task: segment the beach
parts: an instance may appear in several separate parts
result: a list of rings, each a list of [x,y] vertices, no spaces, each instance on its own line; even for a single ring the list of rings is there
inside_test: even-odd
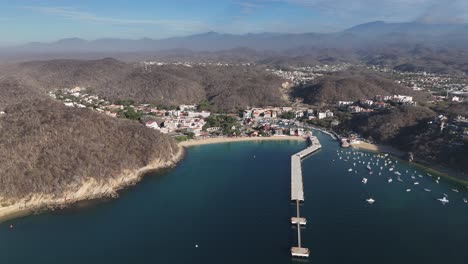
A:
[[[303,137],[297,136],[273,136],[271,137],[216,137],[212,138],[196,139],[187,141],[179,142],[179,146],[187,147],[201,145],[213,144],[224,143],[234,142],[255,141],[275,141],[288,140],[303,141],[307,140]]]
[[[351,147],[358,149],[361,149],[365,150],[378,152],[382,153],[386,153],[399,157],[403,157],[405,153],[401,151],[390,146],[375,144],[374,144],[361,141],[357,143],[350,143]]]

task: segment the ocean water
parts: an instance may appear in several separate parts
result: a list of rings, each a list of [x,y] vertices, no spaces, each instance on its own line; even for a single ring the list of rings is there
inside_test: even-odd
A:
[[[386,168],[378,176],[379,169],[376,165],[371,176],[363,164],[352,165],[356,158],[370,160],[370,156],[361,157],[354,154],[336,153],[342,150],[325,135],[319,134],[323,149],[303,161],[303,172],[305,191],[305,202],[301,207],[301,215],[308,219],[307,227],[302,230],[303,245],[312,251],[309,260],[296,261],[290,258],[289,248],[296,243],[296,232],[289,222],[295,208],[290,201],[290,155],[299,151],[306,145],[301,142],[246,142],[190,147],[185,158],[176,168],[148,175],[142,182],[122,192],[119,199],[91,203],[56,212],[26,217],[0,224],[0,263],[91,263],[205,263],[293,263],[297,262],[324,263],[437,263],[468,264],[468,205],[461,199],[468,196],[467,188],[441,180],[439,185],[435,179],[401,161],[394,168],[401,173],[403,182],[396,181],[396,176]],[[445,192],[451,202],[445,206],[435,199],[442,198]],[[371,206],[364,200],[371,197],[377,201]],[[369,179],[365,186],[361,181],[364,176]],[[386,182],[389,177],[394,178],[392,183]],[[430,188],[431,192],[425,192],[423,188]],[[358,172],[348,172],[349,167]],[[459,189],[458,194],[450,189]]]

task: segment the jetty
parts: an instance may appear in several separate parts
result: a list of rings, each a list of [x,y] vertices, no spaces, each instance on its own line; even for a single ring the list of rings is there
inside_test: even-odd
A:
[[[304,158],[322,148],[318,138],[314,136],[309,136],[308,141],[309,146],[305,149],[291,156],[291,201],[296,202],[296,215],[291,218],[291,223],[297,227],[297,239],[298,243],[297,247],[291,247],[291,255],[294,257],[309,257],[310,252],[308,248],[302,247],[301,236],[301,225],[306,225],[307,221],[306,218],[300,216],[300,203],[305,201],[304,200],[303,179],[302,175],[301,160]]]

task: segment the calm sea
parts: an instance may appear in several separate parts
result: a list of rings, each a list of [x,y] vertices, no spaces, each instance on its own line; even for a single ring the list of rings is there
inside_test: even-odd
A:
[[[174,169],[149,175],[140,183],[122,192],[119,199],[100,202],[52,213],[26,217],[0,224],[0,263],[10,264],[53,263],[81,264],[160,263],[292,263],[288,249],[296,243],[295,232],[289,222],[295,208],[290,202],[290,155],[302,149],[305,144],[300,142],[244,142],[192,147],[187,152],[185,159]],[[305,192],[305,202],[301,207],[301,215],[308,218],[308,226],[302,230],[303,245],[311,250],[310,263],[336,264],[351,263],[425,263],[467,264],[468,259],[468,206],[461,198],[468,197],[467,188],[442,181],[438,185],[433,178],[403,162],[397,164],[395,170],[401,172],[403,182],[397,181],[393,171],[373,165],[374,174],[369,175],[368,170],[358,161],[370,162],[371,157],[340,153],[341,149],[325,135],[318,135],[324,148],[303,161]],[[443,197],[445,192],[451,202],[445,206],[435,199]],[[370,206],[365,200],[371,197],[377,202]],[[363,177],[369,178],[366,185],[361,182]],[[393,183],[388,183],[388,177],[393,177]]]

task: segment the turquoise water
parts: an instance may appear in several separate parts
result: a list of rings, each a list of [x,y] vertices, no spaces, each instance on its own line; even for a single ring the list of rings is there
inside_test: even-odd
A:
[[[0,224],[0,263],[113,263],[292,263],[288,250],[295,242],[295,231],[288,222],[295,208],[290,202],[290,155],[302,149],[304,142],[245,142],[193,147],[188,150],[185,158],[176,168],[150,175],[137,185],[122,192],[118,199],[15,220]],[[339,160],[337,154],[338,146],[324,135],[319,135],[323,149],[303,161],[305,200],[300,213],[308,219],[308,225],[302,232],[303,245],[311,249],[310,263],[468,263],[468,205],[463,203],[462,197],[468,197],[467,188],[442,181],[438,184],[422,172],[423,178],[415,177],[421,185],[414,186],[411,177],[415,169],[401,162],[396,167],[405,182],[397,182],[393,172],[385,171],[380,177],[376,171],[371,176],[363,165],[356,166],[359,173],[348,172],[354,162]],[[444,192],[449,196],[450,203],[444,206],[435,198],[441,198]],[[364,200],[372,196],[377,201],[371,206]],[[360,183],[363,176],[369,179],[367,184]],[[394,180],[390,185],[387,180],[391,174]],[[425,192],[423,188],[430,188],[432,192]],[[457,188],[459,193],[453,192],[451,188]],[[15,229],[8,229],[11,223]],[[412,173],[404,173],[408,168]]]

